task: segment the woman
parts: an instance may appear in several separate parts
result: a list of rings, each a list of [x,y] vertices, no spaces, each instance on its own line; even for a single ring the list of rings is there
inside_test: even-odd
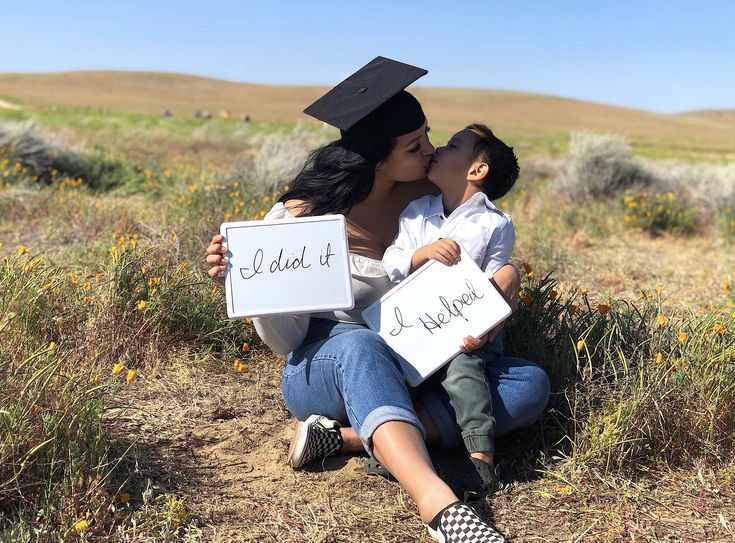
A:
[[[289,462],[295,469],[309,461],[335,453],[365,450],[388,470],[415,501],[423,520],[436,541],[496,542],[506,540],[468,508],[436,474],[424,443],[427,438],[454,445],[458,437],[452,411],[438,389],[423,391],[413,400],[393,351],[361,321],[360,312],[392,286],[379,260],[396,235],[399,215],[410,201],[436,190],[424,180],[435,151],[428,139],[428,126],[419,102],[403,89],[427,71],[378,57],[305,111],[342,129],[342,138],[313,152],[304,168],[265,220],[342,212],[347,218],[355,307],[352,311],[264,317],[255,320],[257,333],[275,352],[290,353],[282,378],[282,392],[287,407],[300,422],[289,453]],[[530,362],[504,357],[490,369],[497,428],[500,434],[532,422],[541,414],[548,398],[548,380],[542,370]],[[493,278],[508,300],[515,303],[519,284],[518,271],[506,265]],[[217,277],[228,268],[221,236],[215,236],[207,251],[210,276]]]

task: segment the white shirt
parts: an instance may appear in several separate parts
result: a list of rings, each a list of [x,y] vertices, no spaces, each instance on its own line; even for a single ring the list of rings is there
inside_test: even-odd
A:
[[[448,238],[458,242],[467,251],[461,257],[470,257],[490,277],[501,267],[508,263],[515,243],[515,231],[510,217],[496,208],[483,192],[479,192],[455,209],[449,216],[445,217],[441,195],[423,197],[411,202],[402,213],[399,219],[399,231],[393,243],[386,251],[383,258],[383,264],[392,282],[399,282],[409,275],[412,257],[416,249],[436,241],[441,238]]]

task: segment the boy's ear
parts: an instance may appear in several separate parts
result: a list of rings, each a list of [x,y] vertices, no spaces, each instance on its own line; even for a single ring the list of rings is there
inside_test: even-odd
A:
[[[474,162],[468,171],[467,176],[467,180],[475,184],[481,184],[487,176],[489,172],[489,165],[484,162]]]

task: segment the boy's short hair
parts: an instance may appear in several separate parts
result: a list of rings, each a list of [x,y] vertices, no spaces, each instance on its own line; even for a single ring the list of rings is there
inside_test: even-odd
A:
[[[476,133],[479,139],[474,144],[474,159],[487,163],[489,167],[489,171],[480,188],[491,201],[501,198],[508,193],[518,179],[520,171],[517,158],[512,148],[496,137],[486,125],[476,123],[465,127]]]

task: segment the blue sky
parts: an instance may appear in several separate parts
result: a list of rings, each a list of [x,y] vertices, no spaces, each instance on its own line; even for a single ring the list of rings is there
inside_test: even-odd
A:
[[[530,91],[666,112],[735,107],[735,2],[722,0],[693,2],[650,0],[605,2],[577,1],[447,1],[319,0],[203,1],[135,0],[116,2],[66,0],[62,2],[0,0],[0,72],[30,72],[100,69],[167,71],[196,74],[238,81],[273,83],[334,84],[379,54],[425,67],[430,73],[418,83],[425,86],[479,87]]]

